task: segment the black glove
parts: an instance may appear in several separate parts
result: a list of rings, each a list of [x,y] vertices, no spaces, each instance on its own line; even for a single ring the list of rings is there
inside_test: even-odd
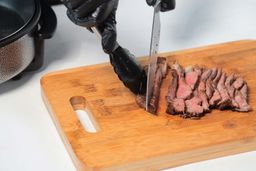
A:
[[[111,53],[114,49],[116,41],[116,22],[115,17],[118,4],[119,0],[61,0],[68,9],[67,14],[70,20],[77,25],[85,27],[89,29],[89,31],[91,27],[95,27],[101,32],[102,38],[102,44],[103,50],[107,53]]]
[[[161,0],[161,11],[163,12],[167,11],[172,10],[174,9],[176,4],[175,0]],[[154,6],[157,1],[158,0],[146,0],[147,4],[151,6]]]
[[[123,48],[119,46],[111,55],[110,53],[110,61],[113,67],[119,78],[127,88],[128,88],[135,94],[145,94],[146,92],[146,88],[147,78],[145,70],[136,62],[135,57],[135,56],[131,54],[128,50]]]

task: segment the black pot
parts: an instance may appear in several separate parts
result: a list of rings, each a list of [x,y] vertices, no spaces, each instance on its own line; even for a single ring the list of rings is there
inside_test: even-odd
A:
[[[0,0],[0,83],[4,82],[18,75],[24,71],[32,71],[38,69],[42,66],[43,62],[44,50],[44,40],[52,37],[54,32],[56,28],[57,22],[56,16],[53,10],[42,0]]]

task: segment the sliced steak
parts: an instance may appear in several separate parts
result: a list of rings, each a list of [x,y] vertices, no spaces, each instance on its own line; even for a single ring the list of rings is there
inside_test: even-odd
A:
[[[206,94],[209,101],[213,95],[213,94],[215,90],[213,85],[212,84],[213,81],[217,74],[217,68],[213,68],[211,72],[211,74],[208,78],[206,82]]]
[[[241,89],[240,90],[241,93],[245,100],[248,102],[248,87],[246,83],[245,83]]]
[[[221,78],[220,79],[217,85],[217,89],[219,92],[221,97],[221,101],[217,104],[219,109],[222,110],[232,107],[232,101],[229,95],[227,88],[225,86],[226,77],[226,73],[222,72]]]
[[[225,82],[225,86],[227,89],[232,102],[232,107],[230,108],[237,108],[239,107],[236,101],[235,100],[235,89],[233,85],[232,85],[235,79],[235,75],[233,74],[232,74],[228,76]]]
[[[210,106],[210,108],[212,108],[216,107],[219,102],[221,101],[221,97],[219,92],[216,88],[215,90],[212,97],[211,98],[209,102]]]
[[[143,95],[138,94],[135,99],[137,104],[138,104],[139,107],[146,109],[146,97],[147,96]]]
[[[235,89],[240,90],[244,84],[244,80],[240,77],[239,77],[234,81],[233,85]]]
[[[178,86],[178,75],[176,70],[172,69],[171,71],[172,77],[171,82],[168,88],[168,92],[166,97],[167,103],[167,108],[166,112],[173,115],[182,112],[183,114],[185,105],[184,104],[184,99],[183,102],[176,101],[177,99],[175,101],[176,95],[176,94]]]
[[[197,119],[203,115],[204,111],[203,107],[201,106],[202,102],[202,100],[201,99],[197,97],[194,97],[189,100],[186,100],[185,102],[186,108],[186,112],[183,117],[187,118],[187,117],[195,119]]]
[[[171,82],[168,88],[168,92],[166,98],[168,104],[171,100],[175,99],[178,86],[178,75],[176,71],[176,70],[171,69],[171,71],[172,77]]]
[[[154,80],[154,84],[153,89],[152,96],[149,103],[148,110],[150,113],[155,114],[156,114],[158,107],[159,98],[160,94],[160,90],[162,82],[162,81],[165,77],[167,73],[167,63],[166,58],[162,57],[158,57],[157,60],[157,68]]]
[[[217,71],[216,77],[214,78],[212,82],[214,84],[212,84],[216,89],[217,87],[217,85],[221,77],[222,73],[222,69],[218,68]]]
[[[171,100],[167,105],[167,109],[166,112],[173,115],[178,114],[184,114],[185,112],[185,104],[184,99],[175,99]]]
[[[199,73],[195,71],[194,70],[194,69],[190,67],[189,70],[187,67],[186,69],[185,76],[185,80],[187,84],[188,85],[189,85],[192,90],[194,90],[197,83],[199,79]]]
[[[186,83],[185,79],[185,75],[184,70],[178,63],[176,63],[171,67],[177,72],[178,76],[178,87],[176,95],[176,97],[180,99],[185,99],[183,100],[190,98],[192,94],[192,90],[190,86]]]
[[[167,63],[166,58],[162,57],[158,57],[157,60],[157,67],[155,75],[153,89],[152,96],[149,102],[148,111],[153,114],[156,114],[158,107],[159,98],[160,94],[160,90],[162,82],[162,81],[165,77],[167,73],[168,66]],[[146,99],[145,94],[143,95],[137,95],[136,97],[136,101],[139,106],[146,109]]]
[[[198,96],[202,101],[202,106],[205,112],[209,112],[209,104],[208,99],[206,93],[206,82],[209,77],[210,76],[212,71],[211,70],[207,70],[206,68],[201,76],[200,82],[198,88]]]
[[[239,108],[234,109],[237,111],[243,112],[247,112],[251,110],[251,108],[242,94],[239,90],[236,90],[235,93],[235,99],[239,106]]]

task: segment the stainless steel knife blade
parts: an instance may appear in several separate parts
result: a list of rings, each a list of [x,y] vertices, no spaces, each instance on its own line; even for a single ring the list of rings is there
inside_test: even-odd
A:
[[[153,22],[152,29],[151,39],[149,56],[147,81],[146,100],[146,111],[149,111],[149,106],[150,100],[152,96],[153,91],[154,79],[157,67],[157,55],[159,47],[160,35],[161,26],[160,19],[160,0],[158,0],[155,5],[154,8]]]

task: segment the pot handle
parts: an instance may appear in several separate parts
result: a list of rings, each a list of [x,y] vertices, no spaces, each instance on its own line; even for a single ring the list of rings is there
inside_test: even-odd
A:
[[[41,4],[41,14],[39,22],[40,28],[36,33],[36,36],[41,39],[48,39],[52,37],[56,29],[57,25],[57,18],[53,10],[49,5],[44,2],[44,0],[40,0]]]
[[[48,39],[52,37],[56,29],[57,25],[57,19],[55,14],[52,8],[43,1],[45,0],[40,0],[41,2],[41,15],[37,26],[33,36],[34,37],[35,55],[34,59],[33,60],[29,66],[27,67],[25,71],[33,71],[37,70],[42,67],[44,60],[44,39]]]

